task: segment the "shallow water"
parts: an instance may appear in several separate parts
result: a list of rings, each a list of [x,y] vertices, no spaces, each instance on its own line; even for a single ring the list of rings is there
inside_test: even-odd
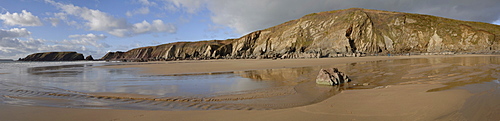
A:
[[[124,69],[101,68],[97,66],[111,65],[120,63],[90,62],[20,62],[0,63],[0,103],[19,105],[32,105],[58,107],[85,108],[159,110],[255,110],[288,108],[316,103],[347,89],[359,89],[382,88],[386,85],[440,83],[448,86],[430,90],[428,92],[459,88],[471,90],[498,87],[492,86],[500,77],[500,57],[487,56],[483,57],[448,57],[392,60],[365,62],[323,66],[242,71],[214,73],[175,75],[147,75],[138,73],[138,69],[129,68]],[[347,84],[336,86],[330,86],[316,85],[314,81],[320,69],[335,67],[349,75],[353,81]],[[483,83],[491,86],[476,86]],[[471,88],[466,85],[477,84]],[[491,93],[497,95],[498,91]]]
[[[48,62],[14,62],[10,63],[0,63],[0,94],[4,97],[0,99],[3,103],[25,105],[36,105],[62,107],[91,108],[126,108],[131,107],[136,109],[149,108],[149,105],[135,105],[136,101],[141,101],[165,97],[179,100],[186,96],[193,97],[203,97],[210,94],[227,93],[249,90],[254,90],[269,87],[274,85],[268,82],[260,82],[238,76],[231,72],[225,73],[203,74],[196,75],[158,76],[145,75],[139,74],[137,69],[120,69],[100,68],[94,66],[101,66],[117,64],[118,63],[88,62],[56,62],[52,63]],[[123,99],[122,100],[112,101],[104,99],[112,97]],[[118,104],[123,106],[114,106]]]

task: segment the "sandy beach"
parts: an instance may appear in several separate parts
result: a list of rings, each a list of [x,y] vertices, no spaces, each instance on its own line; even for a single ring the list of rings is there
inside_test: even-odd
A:
[[[31,120],[46,121],[85,121],[89,120],[104,121],[129,121],[192,120],[222,121],[239,120],[266,120],[289,121],[318,120],[500,120],[500,96],[500,84],[493,82],[488,78],[476,82],[466,81],[479,77],[498,75],[496,67],[492,65],[464,65],[456,68],[450,64],[439,64],[442,62],[433,62],[432,66],[420,66],[416,64],[410,64],[413,68],[403,75],[399,75],[395,72],[388,73],[376,73],[380,75],[397,75],[399,79],[405,79],[410,80],[402,83],[392,84],[366,89],[343,90],[340,93],[313,104],[283,109],[265,110],[193,110],[171,111],[139,110],[95,109],[62,108],[33,106],[23,106],[0,104],[0,120],[11,121]],[[106,66],[96,68],[126,68],[139,69],[141,73],[155,75],[198,74],[202,73],[235,72],[251,70],[273,69],[318,66],[324,66],[353,63],[359,62],[361,67],[366,67],[373,63],[368,63],[363,66],[363,62],[420,58],[467,57],[486,57],[495,55],[435,55],[433,56],[409,56],[342,58],[300,59],[274,60],[215,60],[130,63],[123,65]],[[464,83],[457,84],[456,80],[462,80],[473,86],[485,86],[478,84],[488,83],[488,90],[470,91]],[[476,69],[476,74],[465,71],[461,74],[453,73],[461,68],[465,70]],[[363,79],[362,75],[354,75],[359,80]],[[390,78],[385,83],[398,80]],[[359,69],[355,72],[361,73],[365,71]],[[449,69],[450,73],[441,73]],[[490,69],[485,71],[477,70],[478,69]],[[375,83],[368,80],[362,80],[366,82]],[[350,67],[341,67],[345,70]],[[488,62],[497,61],[489,59]]]

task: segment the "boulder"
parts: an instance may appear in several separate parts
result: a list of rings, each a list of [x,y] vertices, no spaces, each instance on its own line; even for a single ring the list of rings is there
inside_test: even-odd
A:
[[[338,85],[342,83],[350,82],[351,81],[348,77],[348,76],[341,72],[336,68],[329,68],[327,69],[321,69],[316,79],[316,83],[322,85]]]
[[[334,85],[333,81],[331,79],[331,72],[334,72],[330,69],[332,68],[327,69],[323,69],[323,67],[319,72],[318,77],[317,75],[316,82],[317,84],[326,85]]]

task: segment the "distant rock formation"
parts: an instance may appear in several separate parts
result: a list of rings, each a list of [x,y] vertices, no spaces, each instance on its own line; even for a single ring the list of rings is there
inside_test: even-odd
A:
[[[29,55],[28,56],[24,58],[20,58],[19,61],[73,61],[84,60],[84,55],[76,52],[45,52],[43,53],[36,53]]]
[[[310,58],[335,57],[392,54],[392,55],[413,53],[417,54],[448,53],[500,53],[500,26],[486,23],[456,20],[427,15],[353,8],[348,9],[315,13],[306,15],[299,19],[289,21],[279,25],[250,33],[240,38],[234,39],[191,42],[180,42],[133,49],[126,52],[112,52],[100,59],[106,60],[146,61],[153,60],[178,60],[201,59],[222,59],[227,58],[231,59],[278,58]]]
[[[85,60],[92,61],[95,59],[91,56],[93,55],[88,55],[90,56],[85,57]]]
[[[341,72],[336,68],[329,68],[327,69],[321,69],[316,79],[316,83],[318,84],[325,85],[338,85],[343,83],[350,82],[351,81],[348,76]]]
[[[101,58],[101,60],[107,60],[130,61],[143,61],[176,60],[188,60],[211,59],[221,59],[230,56],[231,52],[231,47],[230,40],[214,40],[210,41],[188,42],[180,42],[167,44],[156,46],[144,47],[130,50],[126,52],[110,52]]]
[[[109,60],[107,61],[112,60],[118,60],[123,59],[122,56],[123,56],[125,52],[122,52],[118,51],[116,52],[109,52],[100,59],[101,60]]]

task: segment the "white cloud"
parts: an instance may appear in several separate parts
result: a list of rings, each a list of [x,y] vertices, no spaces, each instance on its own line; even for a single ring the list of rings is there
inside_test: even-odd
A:
[[[97,41],[103,40],[108,37],[102,34],[98,35],[97,35],[90,33],[91,34],[81,35],[70,35],[69,38],[74,38],[71,40],[64,40],[58,43],[69,45],[89,45],[98,48],[108,48],[111,46],[109,45],[104,43],[100,43]]]
[[[0,29],[0,51],[1,53],[0,58],[10,58],[18,56],[20,54],[35,51],[37,51],[43,40],[38,40],[32,39],[25,41],[19,39],[19,38],[28,37],[32,33],[23,28],[13,28],[9,30]]]
[[[122,37],[130,36],[134,36],[138,34],[157,32],[170,32],[171,33],[176,31],[175,27],[171,24],[166,24],[161,21],[161,23],[157,25],[164,25],[159,27],[167,27],[166,29],[156,29],[152,26],[150,30],[139,29],[142,31],[136,31],[136,24],[142,24],[145,22],[133,24],[128,23],[126,19],[122,18],[116,18],[104,12],[98,10],[90,9],[83,7],[75,6],[71,4],[64,4],[52,1],[53,0],[45,0],[46,2],[51,4],[62,10],[63,13],[66,14],[76,16],[86,21],[85,25],[89,30],[98,31],[104,31],[115,36]],[[150,11],[149,10],[144,10],[139,12],[145,13]],[[154,23],[158,20],[156,20],[152,23]],[[157,30],[162,30],[158,31]]]
[[[109,31],[115,29],[119,29],[126,28],[127,24],[125,19],[119,19],[98,10],[89,9],[85,7],[74,6],[74,5],[69,4],[65,4],[54,2],[55,1],[45,0],[52,4],[61,9],[62,9],[63,12],[67,14],[76,16],[88,21],[84,24],[89,27],[90,30],[99,31]]]
[[[38,52],[61,51],[76,51],[84,54],[85,55],[92,55],[95,57],[101,57],[106,53],[105,48],[109,48],[109,45],[102,43],[94,43],[94,41],[82,40],[77,39],[69,40],[58,41],[38,39],[29,38],[27,39],[21,39],[17,38],[7,39],[4,38],[0,40],[0,53],[2,53],[0,56],[1,59],[13,59],[22,58],[29,54]]]
[[[102,40],[108,37],[102,34],[98,35],[97,35],[90,33],[91,34],[88,34],[84,35],[86,34],[78,35],[79,34],[75,35],[69,35],[70,38],[77,38],[81,39],[82,38],[86,38],[94,40]]]
[[[146,15],[144,14],[149,14],[150,11],[148,7],[144,7],[131,11],[127,11],[126,14],[129,18],[130,17],[136,14],[141,14]]]
[[[138,2],[145,6],[156,6],[157,5],[156,2],[151,2],[147,0],[137,0]]]
[[[3,24],[6,25],[13,26],[17,25],[22,26],[39,26],[43,25],[42,23],[38,17],[33,15],[25,10],[22,10],[22,13],[12,13],[8,12],[4,14],[0,14],[0,19],[3,20]]]
[[[27,37],[32,33],[28,31],[27,32],[26,28],[13,28],[9,30],[0,29],[0,37],[1,39],[6,38],[12,38]]]
[[[16,38],[1,38],[0,41],[0,52],[2,53],[0,56],[0,58],[11,58],[9,59],[19,58],[23,56],[28,53],[33,52],[40,51],[38,50],[42,48],[41,45],[43,44],[44,40],[35,39],[23,40]]]
[[[165,0],[166,3],[165,4],[164,8],[171,11],[175,11],[184,10],[185,12],[193,14],[199,11],[201,8],[203,4],[203,3],[208,2],[205,0]]]
[[[50,22],[52,26],[56,26],[60,23],[60,19],[51,17],[50,18],[46,18],[46,20]]]
[[[137,0],[138,2],[145,6],[153,6],[158,5],[154,2],[151,2],[147,0]]]
[[[154,32],[167,32],[172,33],[176,31],[176,28],[171,24],[166,24],[161,20],[154,20],[151,24],[146,21],[140,22],[142,23],[137,23],[133,25],[133,32],[138,34]]]
[[[79,24],[75,21],[74,20],[70,20],[69,21],[68,16],[67,14],[63,12],[58,12],[60,13],[53,13],[53,17],[46,18],[46,20],[50,21],[52,25],[52,26],[56,26],[60,24],[61,20],[62,21],[68,25],[77,27],[78,28],[84,28],[83,26]]]

